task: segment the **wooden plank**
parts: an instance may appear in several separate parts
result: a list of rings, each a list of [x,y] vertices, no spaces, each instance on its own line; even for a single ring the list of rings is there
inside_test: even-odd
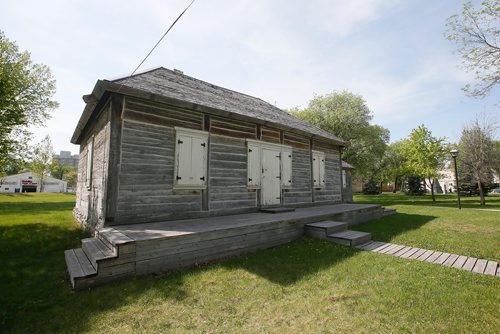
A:
[[[442,264],[448,259],[451,254],[447,253],[442,253],[438,258],[437,257],[433,263],[438,264]]]
[[[376,242],[372,242],[369,246],[365,248],[365,250],[370,251],[375,251],[373,250],[381,246],[386,245],[384,244],[386,243],[380,242],[374,241]]]
[[[486,267],[484,271],[484,274],[495,276],[497,270],[498,264],[496,261],[492,261],[491,260],[487,261]]]
[[[456,260],[458,259],[459,255],[455,254],[451,254],[445,262],[443,262],[443,265],[451,267]]]
[[[421,249],[415,247],[411,249],[401,256],[403,258],[408,258],[414,254],[421,250]]]
[[[472,272],[480,273],[481,274],[483,273],[485,269],[487,264],[487,260],[482,259],[478,259],[475,264],[473,268],[472,267]]]
[[[81,248],[79,248],[74,250],[76,257],[77,258],[83,272],[84,277],[85,276],[92,275],[96,274],[96,271],[89,260],[86,255]]]
[[[428,262],[433,263],[437,258],[443,254],[442,252],[436,251],[430,255],[425,261],[426,262]]]
[[[461,269],[465,263],[467,259],[467,257],[465,256],[459,256],[452,265],[453,268]]]
[[[469,271],[473,271],[472,270],[474,266],[477,261],[477,258],[471,257],[469,257],[466,261],[462,267],[462,269]]]
[[[371,251],[379,253],[383,250],[391,246],[393,244],[387,243],[382,243],[382,245],[381,245]]]
[[[396,247],[394,247],[386,252],[384,253],[388,255],[393,255],[404,248],[406,247],[403,245],[396,245]]]
[[[398,257],[404,254],[410,250],[412,249],[412,247],[406,246],[403,247],[403,248],[398,251],[399,252],[394,253],[394,256],[398,256]]]
[[[416,259],[418,258],[426,252],[428,251],[425,249],[419,249],[418,251],[414,253],[410,256],[407,258],[412,259]]]
[[[378,251],[376,252],[383,254],[388,253],[386,252],[390,251],[396,247],[400,246],[395,244],[390,244],[389,246]]]

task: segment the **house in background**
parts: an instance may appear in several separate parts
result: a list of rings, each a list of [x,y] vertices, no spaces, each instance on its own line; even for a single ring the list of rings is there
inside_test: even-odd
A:
[[[43,187],[40,181],[31,171],[23,173],[12,175],[7,176],[0,179],[0,192],[10,192],[14,193],[23,192],[52,192],[50,193],[66,192],[67,188],[67,182],[52,177],[46,176],[43,181]]]

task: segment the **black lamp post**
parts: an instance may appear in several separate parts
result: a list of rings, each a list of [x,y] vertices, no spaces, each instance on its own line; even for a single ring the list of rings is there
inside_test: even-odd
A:
[[[452,157],[454,161],[455,177],[456,187],[458,204],[458,208],[461,209],[460,193],[458,177],[457,161],[456,159],[458,154],[458,150],[456,149],[454,149],[450,151]]]

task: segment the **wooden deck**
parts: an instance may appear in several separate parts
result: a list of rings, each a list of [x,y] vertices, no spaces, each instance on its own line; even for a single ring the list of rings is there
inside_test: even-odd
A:
[[[97,285],[120,278],[172,270],[184,267],[211,262],[216,260],[257,250],[276,246],[287,243],[304,235],[304,225],[329,219],[354,224],[378,218],[395,212],[386,210],[378,205],[348,204],[338,204],[295,209],[289,212],[269,213],[264,212],[140,224],[121,225],[100,229],[95,238],[83,239],[81,249],[65,251],[65,256],[72,285],[76,289]]]
[[[375,241],[371,241],[361,245],[357,246],[357,248],[368,251],[410,259],[417,260],[464,270],[486,275],[499,276],[500,278],[500,267],[498,262],[496,261],[481,259],[443,252],[423,249],[416,247],[407,246],[388,243]]]

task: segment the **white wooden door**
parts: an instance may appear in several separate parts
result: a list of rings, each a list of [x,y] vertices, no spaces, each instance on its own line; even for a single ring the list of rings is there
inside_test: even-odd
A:
[[[262,149],[262,171],[261,194],[261,204],[265,206],[270,205],[275,205],[280,204],[280,200],[281,190],[280,186],[281,182],[280,177],[280,151],[276,150],[266,149]]]

